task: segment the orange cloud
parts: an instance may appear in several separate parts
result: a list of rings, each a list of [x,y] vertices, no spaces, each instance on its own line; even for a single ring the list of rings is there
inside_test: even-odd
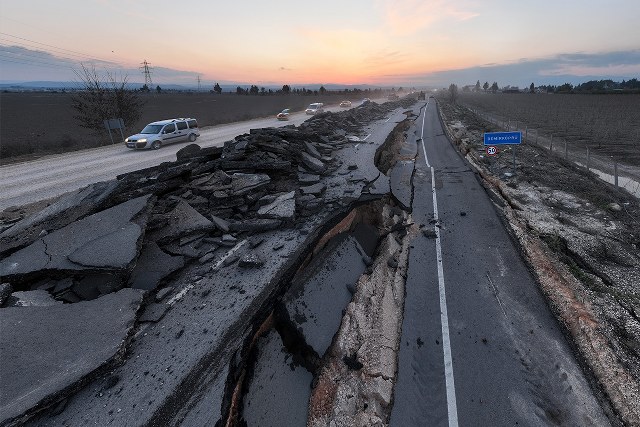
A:
[[[458,21],[462,21],[474,18],[480,14],[472,10],[474,2],[466,0],[459,0],[453,4],[447,0],[378,0],[378,6],[381,10],[386,26],[396,35],[406,36],[428,27],[436,21],[451,19]]]

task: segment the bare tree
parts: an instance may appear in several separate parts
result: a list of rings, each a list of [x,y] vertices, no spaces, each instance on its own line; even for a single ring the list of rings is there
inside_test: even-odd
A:
[[[99,75],[94,66],[88,67],[81,63],[81,70],[76,70],[82,89],[72,97],[72,108],[78,113],[74,117],[79,121],[81,127],[98,131],[104,128],[104,120],[112,118],[122,118],[126,126],[132,126],[140,117],[144,103],[140,98],[138,92],[127,88],[127,80],[126,76],[118,80],[115,76],[107,72],[105,78]]]

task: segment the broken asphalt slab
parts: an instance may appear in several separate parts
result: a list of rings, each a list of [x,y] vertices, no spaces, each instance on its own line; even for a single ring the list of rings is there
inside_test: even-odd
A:
[[[59,393],[70,392],[83,378],[101,368],[121,355],[142,300],[143,291],[125,289],[92,301],[69,304],[61,304],[45,307],[20,307],[4,308],[0,310],[0,331],[2,329],[0,375],[0,425],[14,420],[26,413],[37,410],[39,405],[49,404],[63,397]]]
[[[184,258],[181,256],[172,256],[161,250],[155,242],[148,242],[144,244],[139,257],[130,277],[130,286],[135,289],[152,290],[156,288],[162,279],[177,270],[181,269],[184,265]]]
[[[101,387],[99,378],[80,391],[68,403],[63,413],[57,416],[49,414],[32,419],[28,425],[41,426],[56,426],[66,420],[76,423],[92,422],[98,425],[164,425],[175,417],[192,417],[191,408],[200,408],[202,399],[221,401],[225,391],[225,383],[219,381],[220,375],[226,376],[226,369],[233,365],[234,353],[240,351],[242,342],[257,312],[269,302],[291,265],[297,265],[306,255],[306,250],[318,237],[317,233],[323,221],[316,220],[305,223],[307,233],[289,229],[265,233],[265,242],[255,248],[241,241],[228,251],[241,258],[250,253],[267,261],[262,267],[244,268],[237,263],[212,269],[212,264],[219,264],[222,259],[219,255],[206,265],[194,264],[183,269],[171,282],[175,293],[160,304],[151,304],[142,315],[146,326],[137,333],[129,346],[126,363],[114,369],[113,374],[120,378],[118,393],[110,392],[98,397],[95,390]],[[220,406],[208,408],[217,420],[220,416]],[[277,251],[267,242],[281,242],[283,246]]]
[[[153,241],[153,235],[162,233],[168,222],[164,222],[181,199],[205,219],[214,215],[230,224],[226,237],[214,223],[206,223],[201,227],[186,226],[171,234],[171,245],[194,245],[194,255],[211,242],[218,247],[205,262],[185,260],[185,267],[173,273],[166,284],[174,288],[174,293],[163,302],[157,315],[140,326],[128,348],[126,362],[112,372],[119,379],[117,394],[114,389],[97,396],[102,381],[98,378],[87,378],[88,385],[77,392],[60,415],[50,412],[29,421],[29,425],[52,426],[63,422],[105,424],[160,425],[168,420],[193,419],[192,408],[201,408],[208,402],[222,402],[225,384],[219,380],[233,366],[251,325],[273,301],[324,232],[343,217],[358,203],[364,189],[371,190],[371,183],[386,181],[372,163],[375,144],[363,144],[360,150],[345,143],[344,138],[333,137],[326,123],[317,121],[302,131],[287,129],[266,129],[241,138],[245,146],[243,150],[235,150],[232,144],[225,144],[223,158],[202,161],[172,169],[170,173],[163,175],[163,166],[157,168],[158,175],[168,179],[158,184],[144,172],[120,178],[129,185],[113,198],[118,201],[150,190],[160,200],[152,206],[144,241]],[[298,156],[305,140],[311,140],[323,158],[326,174],[321,178],[327,188],[322,196],[314,199],[317,210],[312,211],[296,203],[295,223],[283,221],[277,229],[279,220],[258,221],[259,199],[268,194],[277,195],[294,190],[294,204],[299,198],[297,173],[310,173]],[[235,194],[229,180],[241,168],[269,171],[269,183],[251,176],[235,188],[240,192],[253,188],[242,195]],[[332,173],[343,163],[357,165],[353,180]],[[259,236],[261,245],[245,244],[249,235],[264,230],[270,230]],[[216,404],[205,418],[210,419],[226,409]],[[201,185],[192,185],[196,179],[202,179]],[[168,251],[166,244],[158,242],[163,250]],[[259,152],[263,146],[272,151]],[[203,239],[189,240],[202,234]],[[208,176],[213,170],[217,177]],[[280,168],[288,163],[288,169]]]
[[[271,330],[266,336],[259,339],[257,348],[258,354],[258,360],[254,368],[250,384],[247,392],[243,399],[243,418],[247,426],[275,427],[284,426],[302,426],[306,425],[308,402],[311,392],[313,375],[302,366],[294,360],[293,356],[286,350],[279,335],[275,330]]]
[[[44,236],[25,248],[0,261],[0,276],[9,277],[47,271],[77,271],[95,269],[123,270],[128,268],[137,256],[143,234],[145,218],[140,218],[135,223],[135,218],[142,214],[148,206],[151,196],[147,195],[121,204],[109,209],[91,215]]]
[[[185,235],[208,230],[214,227],[213,223],[201,214],[188,203],[184,201],[180,201],[174,209],[165,216],[165,225],[157,232],[153,234],[154,239],[161,242],[166,242],[181,237]]]
[[[363,259],[365,252],[354,237],[346,233],[335,237],[328,244],[314,259],[301,276],[295,279],[284,299],[284,306],[290,320],[296,328],[301,331],[307,344],[311,346],[321,358],[331,343],[334,335],[340,325],[343,310],[351,299],[351,291],[367,267]]]
[[[62,196],[45,208],[25,217],[7,230],[0,234],[0,253],[29,244],[36,240],[42,231],[61,228],[80,218],[97,210],[117,188],[119,184],[117,180],[112,180],[93,184]]]
[[[271,219],[293,220],[295,215],[295,192],[294,191],[286,193],[280,195],[271,203],[262,207],[258,211],[258,216]]]
[[[394,198],[404,210],[410,212],[412,204],[413,193],[412,180],[415,167],[415,161],[411,160],[404,160],[396,163],[390,171],[390,184],[391,192]]]
[[[417,149],[415,125],[411,126],[406,138],[402,143],[399,150],[399,156],[398,160],[393,166],[389,173],[391,193],[404,210],[411,212],[413,193],[413,187],[412,180],[415,168],[415,160],[417,156]]]

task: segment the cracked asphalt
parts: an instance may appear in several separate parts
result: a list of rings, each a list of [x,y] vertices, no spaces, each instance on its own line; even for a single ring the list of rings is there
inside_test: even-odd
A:
[[[87,380],[56,407],[30,420],[27,425],[211,425],[221,422],[228,405],[229,391],[244,352],[243,345],[272,305],[274,297],[309,255],[310,248],[325,237],[327,226],[342,221],[364,189],[368,194],[359,201],[374,200],[390,191],[396,206],[383,214],[397,222],[383,244],[387,251],[352,289],[366,289],[365,284],[388,274],[384,288],[354,297],[363,307],[334,308],[344,316],[338,332],[323,330],[318,353],[334,353],[328,368],[365,379],[365,389],[353,384],[338,386],[336,411],[349,411],[350,387],[369,393],[367,403],[343,425],[385,425],[390,411],[390,425],[558,425],[603,426],[609,423],[570,347],[490,198],[474,172],[445,137],[434,100],[415,104],[408,113],[411,122],[395,163],[383,180],[373,161],[380,144],[406,115],[398,110],[364,129],[367,136],[342,148],[338,174],[300,191],[323,192],[332,209],[298,223],[295,228],[266,231],[257,239],[228,240],[223,254],[213,252],[172,277],[170,288],[145,305],[134,329],[131,320],[140,303],[140,292],[132,290],[130,310],[124,313],[120,334],[126,337],[126,360]],[[48,254],[46,240],[61,238],[54,232],[41,239],[48,261],[42,266],[20,266],[37,270],[60,257],[56,270],[74,269],[65,258],[97,269],[88,253],[110,250],[100,240],[73,236],[70,253]],[[320,392],[311,397],[309,425],[323,425],[319,407],[328,408]],[[355,339],[348,324],[370,308],[372,324]],[[108,264],[122,269],[132,262],[126,251],[115,253]],[[9,272],[22,255],[19,250],[1,266]],[[279,349],[272,336],[262,341],[262,347]],[[126,242],[136,241],[136,230],[126,230]],[[139,262],[158,248],[146,246]],[[267,379],[254,394],[254,399],[270,385]],[[315,388],[330,387],[331,377],[327,377]],[[214,217],[215,226],[228,227],[229,223]],[[305,418],[297,407],[296,423]],[[268,209],[288,201],[282,198]],[[303,376],[302,387],[309,378],[307,371]],[[262,365],[267,378],[271,368]],[[125,223],[135,214],[125,213]],[[118,242],[112,235],[105,242]],[[267,413],[273,409],[261,402]],[[348,300],[346,289],[338,288]]]

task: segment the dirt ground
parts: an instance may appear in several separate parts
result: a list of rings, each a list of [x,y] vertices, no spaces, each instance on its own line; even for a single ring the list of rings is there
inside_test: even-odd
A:
[[[555,94],[461,93],[459,99],[460,103],[484,114],[488,114],[495,120],[504,123],[504,127],[514,127],[523,131],[528,128],[530,136],[536,135],[548,139],[552,136],[558,141],[567,142],[570,149],[584,152],[588,146],[593,154],[615,159],[619,162],[634,166],[640,166],[640,95],[632,94],[628,95],[584,94],[563,95]]]
[[[513,151],[507,147],[494,157],[487,156],[482,145],[484,132],[503,131],[465,107],[440,99],[444,122],[448,126],[451,138],[470,162],[476,166],[488,189],[502,210],[514,237],[519,243],[551,307],[566,331],[585,370],[592,375],[595,388],[601,392],[602,398],[623,425],[638,425],[640,421],[640,208],[638,199],[621,189],[597,179],[595,175],[537,146],[523,144],[517,148],[515,175],[513,168]]]
[[[0,93],[0,157],[3,163],[18,156],[67,152],[85,148],[112,144],[107,130],[97,134],[81,127],[74,117],[76,113],[71,107],[71,93],[36,92],[8,93]],[[238,95],[230,93],[221,94],[181,92],[141,94],[144,104],[141,118],[137,123],[126,124],[125,137],[140,130],[149,122],[176,117],[192,117],[197,119],[201,127],[210,126],[255,118],[273,116],[286,107],[299,112],[313,102],[322,102],[328,105],[337,104],[344,99],[343,95],[334,94],[321,96],[287,95],[256,96]],[[114,141],[121,141],[122,137],[114,132]],[[361,99],[362,95],[353,95],[352,100]]]

